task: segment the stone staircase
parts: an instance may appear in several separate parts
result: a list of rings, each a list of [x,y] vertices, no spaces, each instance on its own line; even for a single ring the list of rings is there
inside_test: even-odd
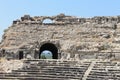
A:
[[[82,80],[82,78],[84,75],[84,74],[88,68],[91,62],[87,62],[89,61],[85,62],[78,61],[58,60],[26,60],[22,61],[24,62],[24,67],[20,69],[16,70],[13,70],[12,73],[0,73],[0,80]]]
[[[10,73],[4,73],[0,72],[0,80],[119,80],[120,78],[120,62],[116,61],[102,60],[83,60],[79,61],[67,60],[41,60],[37,59],[39,60],[23,60],[24,64],[23,67],[16,70],[12,70],[12,72]]]
[[[96,62],[93,67],[91,71],[87,77],[87,80],[120,80],[120,62],[113,62],[107,61],[105,62],[103,61],[99,62]]]

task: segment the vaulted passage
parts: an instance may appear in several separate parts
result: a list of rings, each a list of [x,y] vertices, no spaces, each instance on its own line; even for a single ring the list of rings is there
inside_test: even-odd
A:
[[[58,59],[58,50],[56,46],[54,44],[50,43],[46,43],[42,45],[40,49],[40,54],[39,58],[41,58],[41,56],[44,57],[42,56],[45,52],[46,53],[45,56],[48,52],[50,55],[51,57],[52,55],[52,59]]]

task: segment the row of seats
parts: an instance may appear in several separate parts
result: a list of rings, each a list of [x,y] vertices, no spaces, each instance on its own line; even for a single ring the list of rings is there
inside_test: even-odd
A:
[[[51,60],[45,59],[41,60],[40,59],[36,60],[23,60],[24,63],[23,68],[19,68],[18,70],[12,70],[12,72],[10,73],[0,73],[0,80],[119,80],[120,78],[120,62],[118,61],[114,62],[116,61],[104,60],[106,61],[100,60],[83,60],[79,61],[67,60]]]
[[[94,66],[91,71],[89,75],[88,76],[87,80],[119,80],[120,78],[120,66],[117,64],[120,62],[116,62],[106,61],[105,62],[103,61],[99,62],[96,62],[94,65]]]
[[[15,79],[22,80],[63,80],[61,79],[66,80],[71,80],[69,79],[76,80],[82,80],[82,78],[84,74],[88,68],[91,63],[92,62],[84,61],[86,62],[78,61],[73,61],[67,60],[69,61],[65,60],[67,61],[63,60],[65,61],[59,60],[25,60],[23,61],[24,63],[23,68],[17,70],[13,70],[12,73],[0,73],[0,79],[10,80],[9,79],[15,80],[13,79],[17,80]]]

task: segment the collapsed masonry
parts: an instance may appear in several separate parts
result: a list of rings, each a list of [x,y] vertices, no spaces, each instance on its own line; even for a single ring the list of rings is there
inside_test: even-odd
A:
[[[15,20],[11,26],[7,29],[6,29],[2,39],[2,41],[0,45],[0,56],[9,59],[21,59],[25,58],[34,59],[39,59],[42,51],[47,50],[51,51],[53,55],[52,58],[55,59],[68,59],[66,60],[73,59],[100,59],[119,59],[120,55],[120,16],[111,17],[109,16],[100,16],[102,17],[97,16],[92,18],[79,18],[72,16],[67,16],[63,14],[58,15],[50,17],[51,16],[38,16],[32,17],[28,15],[26,15],[20,19]],[[44,22],[47,20],[51,20],[51,22]]]

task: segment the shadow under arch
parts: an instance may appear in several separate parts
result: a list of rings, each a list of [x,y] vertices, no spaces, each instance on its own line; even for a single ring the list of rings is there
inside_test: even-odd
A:
[[[53,52],[52,53],[52,59],[58,59],[58,50],[56,46],[54,44],[50,43],[47,43],[43,44],[40,48],[39,59],[40,57],[42,52],[46,50]]]

